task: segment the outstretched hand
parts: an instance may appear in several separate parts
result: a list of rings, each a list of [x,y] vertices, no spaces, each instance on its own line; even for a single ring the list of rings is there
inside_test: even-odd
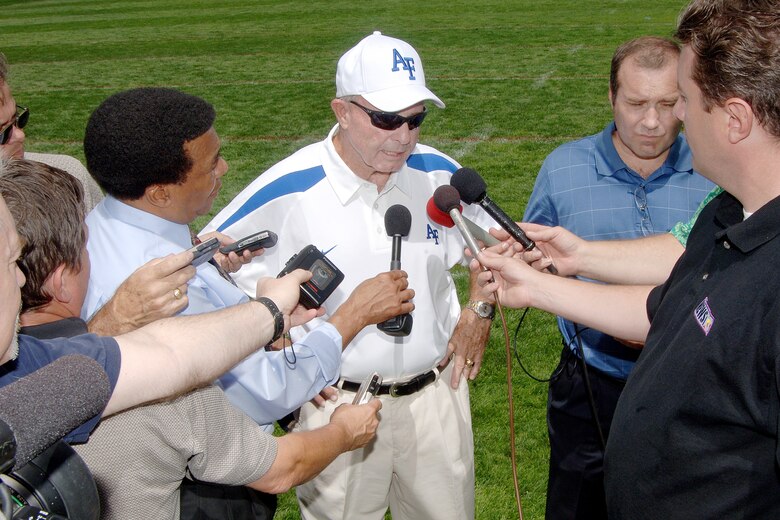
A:
[[[331,416],[330,420],[330,424],[340,427],[344,433],[344,437],[349,443],[349,450],[357,449],[366,445],[375,437],[379,422],[378,412],[382,406],[380,399],[372,399],[368,403],[361,405],[343,404],[339,405]]]
[[[553,263],[559,276],[571,276],[579,274],[581,270],[581,262],[582,248],[586,245],[586,241],[562,227],[558,226],[553,227],[530,223],[518,223],[530,239],[534,240],[537,247],[527,252],[521,251],[520,248],[516,248],[520,257],[530,265],[541,272],[545,270]]]
[[[280,278],[263,277],[257,281],[256,290],[257,297],[264,296],[270,298],[277,306],[283,314],[285,323],[284,332],[288,331],[292,327],[304,324],[314,318],[324,314],[324,308],[308,309],[299,304],[300,294],[300,285],[312,277],[312,272],[301,269],[297,269]]]
[[[252,252],[246,250],[240,255],[233,252],[228,253],[227,255],[217,251],[213,258],[223,269],[229,273],[237,272],[242,266],[251,262],[254,257],[262,255],[266,249],[261,248]],[[206,241],[214,237],[218,238],[221,248],[236,242],[236,240],[218,231],[212,231],[199,237],[202,241]]]
[[[531,293],[527,287],[536,277],[543,276],[522,260],[511,256],[505,256],[490,250],[483,250],[478,256],[479,263],[489,268],[489,271],[480,272],[477,276],[477,283],[484,294],[495,293],[503,305],[514,308],[519,308],[531,306]],[[472,261],[471,268],[474,272],[476,262]]]
[[[190,264],[193,254],[187,250],[177,254],[151,260],[137,269],[118,287],[113,296],[93,317],[89,323],[89,331],[103,335],[118,335],[138,328],[153,321],[175,315],[188,306],[187,282],[196,275],[196,269]]]

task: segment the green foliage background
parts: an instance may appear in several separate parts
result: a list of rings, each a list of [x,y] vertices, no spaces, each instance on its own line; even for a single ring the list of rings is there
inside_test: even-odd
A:
[[[10,82],[18,103],[31,107],[27,150],[66,153],[83,159],[81,144],[87,117],[100,101],[114,92],[138,86],[169,86],[202,96],[218,108],[217,130],[223,141],[223,154],[231,166],[214,213],[263,170],[303,145],[322,139],[335,121],[328,105],[334,93],[335,64],[341,54],[374,29],[413,43],[423,60],[429,86],[447,103],[447,109],[431,111],[420,138],[480,172],[488,183],[490,196],[519,220],[542,160],[557,144],[600,131],[611,118],[607,97],[609,62],[614,48],[624,40],[644,34],[670,35],[684,0],[641,1],[469,0],[388,1],[156,0],[114,1],[92,0],[0,1],[0,48],[11,64]],[[510,519],[518,516],[513,493],[508,421],[506,353],[499,319],[495,322],[482,374],[471,386],[476,458],[476,501],[478,519]],[[511,362],[521,494],[525,518],[543,518],[548,447],[545,420],[546,385],[533,381]],[[535,376],[546,377],[556,365],[560,344],[553,317],[532,310],[519,332],[517,347],[523,363]],[[299,517],[292,492],[281,496],[277,519]],[[519,321],[518,311],[506,311],[510,337]],[[461,271],[457,278],[462,286],[467,276]],[[197,229],[209,219],[204,217],[195,224]]]

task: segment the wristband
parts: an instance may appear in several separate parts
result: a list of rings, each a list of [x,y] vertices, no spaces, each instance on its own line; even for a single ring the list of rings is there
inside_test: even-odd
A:
[[[284,317],[283,315],[275,303],[270,299],[266,297],[260,297],[255,300],[263,305],[268,309],[272,316],[274,321],[274,331],[272,339],[269,342],[269,344],[274,342],[281,337],[284,331]]]

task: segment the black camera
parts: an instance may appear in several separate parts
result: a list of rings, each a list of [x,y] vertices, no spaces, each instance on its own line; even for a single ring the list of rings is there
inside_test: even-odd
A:
[[[343,273],[322,253],[313,245],[309,244],[290,258],[277,277],[281,277],[299,268],[307,270],[312,272],[312,278],[308,281],[301,284],[300,293],[300,303],[307,309],[319,308],[338,286],[344,278]]]
[[[47,518],[53,520],[97,520],[100,516],[100,509],[98,491],[93,476],[86,465],[73,448],[63,441],[59,441],[20,468],[0,476],[0,486],[7,487],[12,503],[12,515],[8,520],[26,520],[30,518]]]

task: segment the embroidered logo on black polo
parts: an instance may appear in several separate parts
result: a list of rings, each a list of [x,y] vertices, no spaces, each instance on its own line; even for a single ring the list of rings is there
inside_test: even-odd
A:
[[[694,313],[697,322],[707,336],[708,335],[714,323],[714,316],[709,306],[708,299],[706,296],[705,299],[695,308]]]

